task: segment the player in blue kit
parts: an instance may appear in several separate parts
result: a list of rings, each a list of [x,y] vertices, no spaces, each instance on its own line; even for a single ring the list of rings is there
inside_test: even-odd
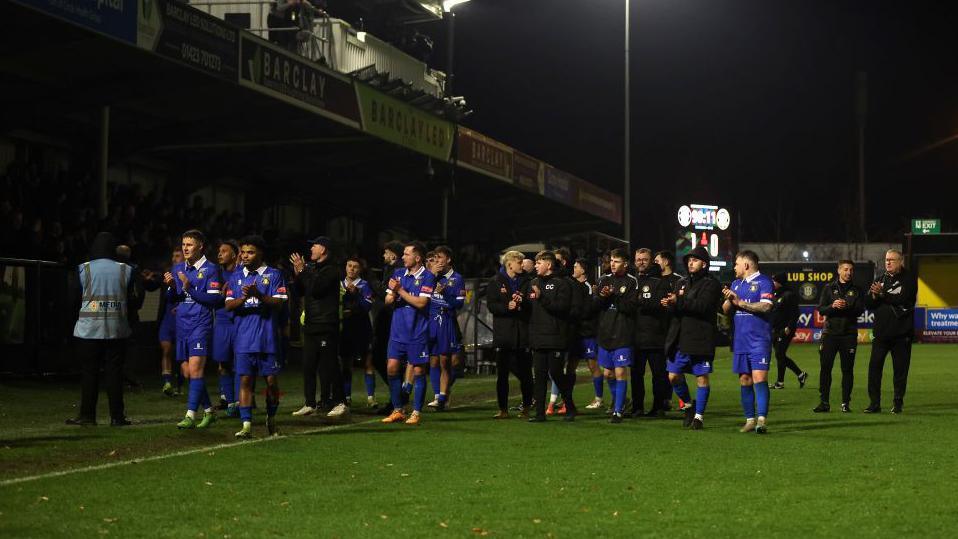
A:
[[[226,309],[225,300],[223,305],[216,309],[214,317],[212,355],[213,359],[218,365],[221,408],[225,405],[227,417],[234,417],[238,414],[237,379],[233,371],[234,364],[233,343],[235,333],[234,328],[234,313]],[[217,255],[217,261],[220,267],[222,276],[226,278],[235,271],[239,253],[239,247],[235,240],[227,240],[220,244]]]
[[[767,378],[771,354],[771,312],[774,305],[774,284],[769,277],[759,272],[759,260],[756,253],[746,250],[737,254],[734,269],[737,278],[730,287],[723,289],[724,298],[723,311],[728,314],[734,312],[733,363],[733,372],[739,374],[741,389],[741,401],[746,421],[740,432],[767,433],[766,421],[769,405],[769,389]]]
[[[430,346],[430,375],[435,394],[435,400],[428,405],[440,411],[445,410],[451,388],[455,381],[455,371],[454,358],[458,359],[457,353],[460,347],[460,340],[457,330],[457,314],[465,300],[464,279],[452,266],[453,254],[451,249],[443,244],[435,248],[432,271],[437,275],[436,284],[429,305],[430,315],[429,324]]]
[[[352,363],[357,359],[364,361],[367,402],[370,407],[375,406],[375,371],[372,365],[370,350],[370,344],[372,337],[372,329],[369,313],[374,303],[374,293],[368,282],[361,277],[363,266],[361,260],[355,257],[349,257],[345,264],[345,276],[341,285],[342,301],[341,336],[339,352],[343,371],[344,394],[348,406],[351,406],[352,378]]]
[[[264,262],[265,242],[260,236],[248,236],[240,241],[240,258],[242,266],[229,277],[226,287],[226,308],[234,313],[235,336],[234,340],[235,370],[241,378],[239,401],[239,412],[243,427],[234,436],[245,439],[252,438],[252,418],[253,380],[258,375],[264,377],[267,385],[267,428],[270,435],[277,435],[275,418],[279,403],[279,390],[277,376],[281,371],[279,313],[288,298],[285,282],[279,269],[268,267]]]
[[[404,247],[402,258],[404,268],[396,271],[388,282],[385,303],[395,307],[391,324],[387,358],[387,368],[393,412],[381,421],[388,423],[403,421],[411,425],[419,425],[422,407],[425,401],[425,368],[428,364],[429,303],[435,287],[435,276],[424,268],[426,250],[420,242],[411,242]],[[408,420],[402,410],[402,390],[403,360],[413,365],[415,390],[414,409]]]
[[[178,429],[207,428],[215,421],[215,415],[205,383],[204,374],[206,360],[209,355],[213,329],[213,311],[223,303],[221,269],[202,255],[205,245],[205,236],[199,230],[188,230],[182,234],[182,247],[184,262],[176,265],[164,275],[164,282],[168,285],[167,300],[179,303],[176,312],[176,358],[180,363],[185,377],[189,379],[189,388],[186,415],[177,425]],[[199,407],[204,408],[204,417],[198,424],[194,417]]]

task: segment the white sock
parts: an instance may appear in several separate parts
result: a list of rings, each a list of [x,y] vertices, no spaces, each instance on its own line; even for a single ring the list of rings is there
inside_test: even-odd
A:
[[[191,419],[195,419],[195,411],[193,410],[187,410],[186,414],[186,418],[187,417]]]
[[[252,425],[251,421],[244,421],[243,424],[243,429],[251,429],[251,425]]]
[[[753,423],[755,422],[755,418],[747,418],[746,421],[746,423]]]
[[[215,410],[211,407],[204,410],[205,414],[212,414],[214,411]]]
[[[701,414],[696,413],[694,417],[694,418],[699,420],[702,421],[703,419],[703,415]]]

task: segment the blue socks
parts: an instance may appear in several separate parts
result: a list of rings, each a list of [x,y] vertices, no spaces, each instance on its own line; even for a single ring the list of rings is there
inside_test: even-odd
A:
[[[388,376],[391,402],[393,409],[400,410],[402,406],[402,382],[400,376]]]
[[[426,383],[425,376],[420,375],[414,377],[415,392],[414,401],[414,411],[420,412],[422,409],[425,401]]]
[[[202,403],[203,398],[203,394],[206,390],[204,380],[202,379],[189,379],[189,385],[187,409],[195,412]],[[207,404],[209,400],[208,394],[207,393],[206,398]],[[207,405],[204,409],[209,406]]]
[[[440,395],[441,375],[441,370],[438,365],[435,367],[430,367],[429,375],[432,388],[435,395]]]
[[[624,406],[624,403],[628,388],[628,382],[625,380],[614,380],[614,410],[617,413],[621,414]]]
[[[168,383],[172,385],[173,383],[173,377],[172,373],[165,373],[163,374],[162,375],[162,381],[164,384]]]
[[[755,391],[753,390],[753,386],[740,386],[741,394],[741,402],[745,419],[755,419]],[[766,391],[768,390],[766,382]],[[767,399],[767,392],[766,397]]]
[[[239,409],[240,417],[241,421],[246,422],[252,422],[252,407],[250,406],[242,407],[242,405]]]
[[[674,392],[684,403],[691,404],[691,398],[688,386],[684,378],[684,377],[676,381],[672,386]]]
[[[695,412],[697,415],[701,415],[705,412],[710,392],[710,386],[706,386],[704,387],[698,387],[696,395]]]
[[[223,374],[219,376],[220,392],[224,397],[228,404],[236,401],[236,395],[234,392],[234,376],[231,374]]]
[[[769,394],[769,387],[767,381],[765,382],[754,382],[754,390],[757,407],[757,415],[760,417],[767,417],[769,406],[770,395]]]
[[[366,373],[364,376],[365,387],[367,396],[374,396],[375,392],[375,384],[376,386],[375,378],[375,374]]]
[[[603,376],[593,377],[593,382],[595,397],[600,399],[603,398]]]
[[[344,381],[344,397],[351,399],[352,389],[352,381],[351,377],[347,377]]]

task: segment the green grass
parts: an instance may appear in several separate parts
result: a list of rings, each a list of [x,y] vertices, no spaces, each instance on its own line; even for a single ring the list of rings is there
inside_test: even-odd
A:
[[[814,415],[809,411],[817,402],[817,347],[793,346],[794,358],[813,375],[801,391],[790,373],[785,391],[773,391],[769,436],[741,435],[737,384],[725,352],[718,360],[704,432],[683,431],[679,420],[635,421],[610,426],[602,414],[583,415],[573,425],[558,421],[532,425],[516,420],[492,421],[493,379],[472,377],[457,384],[453,412],[426,415],[420,428],[379,424],[374,416],[357,411],[346,426],[329,427],[319,418],[292,418],[288,414],[300,405],[298,372],[293,369],[283,376],[282,437],[262,443],[232,443],[236,420],[220,421],[208,432],[177,432],[172,423],[182,414],[182,403],[159,396],[158,388],[128,395],[128,414],[143,423],[127,429],[65,427],[78,393],[74,384],[0,383],[0,472],[3,480],[225,444],[229,446],[171,457],[0,486],[0,535],[7,537],[79,536],[221,537],[492,536],[508,537],[659,536],[741,536],[752,533],[774,536],[953,536],[958,530],[953,484],[958,476],[954,364],[958,346],[915,346],[904,415],[874,415],[865,415],[868,346],[860,347],[852,414],[837,412],[840,372],[836,365],[831,414]],[[581,383],[576,394],[583,403],[589,399],[591,384]],[[885,397],[891,401],[891,361],[885,375]]]

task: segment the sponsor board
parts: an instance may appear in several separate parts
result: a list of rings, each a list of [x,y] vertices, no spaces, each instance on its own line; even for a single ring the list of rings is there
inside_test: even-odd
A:
[[[136,43],[137,35],[136,23],[137,15],[137,0],[13,0],[17,3],[48,14],[107,36],[132,44]]]
[[[356,96],[351,80],[295,54],[284,50],[264,40],[241,33],[240,42],[240,69],[239,84],[244,86],[352,127],[359,128],[359,114]]]

